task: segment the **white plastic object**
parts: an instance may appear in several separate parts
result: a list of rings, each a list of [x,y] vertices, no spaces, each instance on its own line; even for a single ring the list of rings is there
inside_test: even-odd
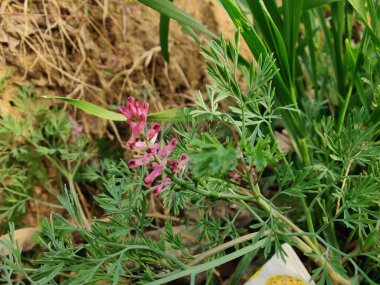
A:
[[[310,281],[311,277],[307,270],[294,250],[289,244],[283,244],[282,247],[287,256],[285,257],[285,261],[279,256],[275,255],[260,268],[244,285],[315,285],[314,281]]]

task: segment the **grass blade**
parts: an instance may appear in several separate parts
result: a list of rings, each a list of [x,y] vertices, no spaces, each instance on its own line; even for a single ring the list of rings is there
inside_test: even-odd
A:
[[[343,48],[343,44],[345,39],[343,39],[344,35],[344,29],[345,25],[344,20],[345,7],[343,2],[340,2],[331,4],[332,24],[332,33],[334,46],[334,52],[333,50],[335,60],[336,70],[336,78],[339,92],[341,96],[346,96],[346,85],[345,87],[346,76],[343,58],[344,53]]]
[[[304,16],[305,33],[305,37],[307,44],[310,56],[311,73],[311,77],[313,81],[315,98],[319,99],[319,92],[317,68],[317,62],[315,46],[314,38],[314,34],[312,20],[312,11],[305,11]]]
[[[79,100],[75,99],[57,96],[42,96],[43,98],[50,99],[57,99],[68,103],[84,111],[89,114],[105,119],[115,121],[125,121],[126,118],[121,114],[116,112],[114,112],[98,106],[94,104]]]
[[[232,276],[230,280],[230,285],[237,285],[241,283],[242,282],[240,282],[247,269],[258,252],[258,250],[254,250],[254,251],[247,253],[240,261]]]
[[[123,115],[117,112],[111,111],[91,103],[75,99],[57,96],[42,96],[43,98],[50,99],[57,99],[68,103],[84,111],[89,114],[105,119],[115,121],[124,121],[127,119]],[[185,108],[174,108],[172,109],[168,109],[160,112],[152,113],[148,114],[148,121],[157,121],[164,122],[175,121],[179,121],[183,119],[190,109]]]
[[[160,33],[160,41],[161,51],[163,56],[165,60],[169,63],[170,58],[169,51],[168,43],[169,33],[170,18],[164,14],[161,14],[160,17],[160,27],[159,25]],[[171,0],[170,0],[171,2],[173,1]]]
[[[205,26],[201,24],[190,15],[179,8],[168,0],[140,0],[138,1],[149,7],[170,18],[174,19],[180,23],[191,27],[212,37],[216,37],[216,35],[205,27]]]
[[[265,243],[268,238],[263,238],[263,239],[255,243],[245,247],[232,253],[213,260],[209,262],[199,265],[191,267],[155,281],[146,284],[149,285],[155,285],[166,284],[172,281],[185,277],[189,275],[195,275],[208,270],[219,266],[237,258],[247,254],[253,250],[261,248]]]
[[[352,6],[358,14],[360,19],[364,24],[368,30],[370,34],[372,39],[378,48],[379,46],[380,48],[380,40],[376,33],[377,29],[377,25],[378,19],[377,12],[376,10],[378,9],[373,2],[364,0],[348,0],[348,1]],[[366,6],[366,2],[368,2],[368,11],[366,7]],[[368,21],[368,16],[366,15],[370,15],[370,21]]]
[[[295,1],[287,0],[283,2],[284,20],[284,24],[285,28],[284,30],[285,34],[284,41],[286,45],[287,53],[287,57],[289,60],[290,77],[293,85],[295,85],[296,71],[296,47],[298,40],[300,23],[301,21],[302,10],[303,0]]]
[[[248,20],[233,0],[219,0],[229,15],[235,25],[240,32],[256,60],[262,56],[268,56],[269,53],[262,39],[263,36],[258,34],[255,30],[253,26]],[[298,155],[306,161],[309,161],[308,149],[306,143],[306,138],[305,129],[303,126],[302,118],[299,113],[283,109],[281,113],[283,120],[293,144],[294,148]],[[293,87],[284,83],[285,81],[278,72],[273,79],[273,82],[276,88],[276,101],[279,106],[287,106],[291,105],[298,110],[298,105]]]
[[[275,24],[266,7],[262,1],[249,1],[248,4],[250,8],[252,14],[254,18],[254,21],[261,31],[261,35],[267,45],[269,50],[273,51],[278,63],[283,80],[289,85],[292,81],[290,75],[289,63],[286,49],[284,41],[278,28]]]

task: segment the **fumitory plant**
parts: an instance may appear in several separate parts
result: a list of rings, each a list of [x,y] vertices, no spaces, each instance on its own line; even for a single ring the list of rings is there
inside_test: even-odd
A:
[[[316,106],[313,101],[303,102],[310,114],[301,114],[292,105],[280,106],[275,102],[276,91],[271,82],[278,72],[273,55],[264,56],[244,67],[239,66],[240,33],[236,33],[235,44],[222,38],[203,46],[202,52],[206,60],[211,83],[207,86],[206,94],[198,94],[198,108],[166,111],[149,115],[149,104],[130,97],[117,114],[87,103],[69,99],[64,99],[93,114],[106,118],[126,121],[130,131],[125,147],[132,157],[119,163],[109,161],[102,179],[106,192],[95,197],[105,216],[88,221],[82,213],[75,189],[69,187],[59,199],[69,216],[54,214],[41,224],[42,230],[37,240],[44,251],[28,258],[33,261],[24,266],[20,248],[14,246],[14,228],[11,223],[10,241],[0,240],[10,254],[1,256],[2,282],[13,283],[16,273],[30,284],[53,284],[64,282],[71,284],[101,283],[124,284],[163,284],[189,276],[191,285],[205,281],[208,285],[215,280],[215,268],[230,261],[241,258],[236,271],[231,278],[231,284],[238,284],[244,270],[256,256],[283,255],[280,244],[289,243],[307,260],[311,260],[312,279],[321,284],[377,284],[379,280],[379,209],[380,201],[379,123],[373,118],[377,109],[355,108],[349,111],[340,130],[335,129],[336,119],[332,116],[313,116],[316,107],[323,109],[326,105]],[[308,133],[307,145],[310,152],[310,164],[296,157],[298,153],[291,151],[287,154],[281,151],[276,134],[283,129],[282,116],[284,110],[304,116],[304,131]],[[150,199],[158,195],[163,208],[169,210],[168,216],[151,213]]]
[[[59,193],[57,185],[63,185],[72,177],[81,172],[86,163],[94,157],[94,150],[88,145],[88,141],[83,132],[83,126],[68,116],[65,111],[53,108],[49,112],[45,112],[49,105],[37,98],[32,86],[20,87],[15,91],[12,110],[13,116],[0,117],[0,189],[1,201],[0,210],[0,220],[11,220],[20,226],[22,215],[27,212],[29,203],[33,203],[56,209],[63,209],[62,205],[50,201],[41,199],[36,194],[36,189],[44,189],[50,197],[56,197]],[[2,223],[1,228],[6,227],[6,223]],[[47,164],[52,164],[48,168]]]
[[[213,38],[201,47],[210,79],[205,94],[198,94],[196,107],[150,114],[148,101],[131,98],[115,113],[87,103],[68,98],[60,98],[94,115],[117,121],[126,121],[130,135],[125,144],[128,159],[107,162],[102,172],[97,174],[106,191],[94,197],[105,215],[89,221],[82,211],[74,185],[75,175],[61,175],[67,186],[59,200],[67,214],[53,213],[50,218],[41,223],[41,233],[36,238],[42,250],[23,253],[15,241],[14,224],[10,223],[10,241],[0,239],[1,283],[58,284],[164,284],[184,277],[189,284],[216,283],[221,273],[218,267],[233,260],[239,260],[229,284],[238,284],[245,270],[254,261],[258,264],[271,254],[284,255],[280,245],[287,242],[297,250],[318,284],[380,284],[380,233],[379,86],[379,0],[321,0],[283,1],[219,0],[238,30],[233,42],[218,37],[168,0],[138,0],[161,13],[160,34],[161,48],[165,59],[169,60],[169,18],[175,19],[192,37],[201,42],[196,30]],[[48,134],[57,132],[61,123],[53,121],[33,134],[27,147],[37,149],[38,156],[50,160],[52,154],[57,165],[80,165],[85,156],[75,148],[63,151]],[[0,145],[6,155],[17,160],[1,160],[8,170],[35,165],[35,161],[19,160],[25,148],[9,149]],[[23,200],[17,201],[13,198],[17,189],[3,183],[10,194],[5,197],[9,202],[3,213],[9,217],[23,210]],[[4,121],[0,136],[26,129],[14,122]],[[239,53],[241,34],[254,61],[250,62]],[[36,167],[32,177],[43,174]],[[29,187],[23,197],[30,199]],[[288,153],[280,149],[285,143]],[[19,173],[13,172],[14,177],[23,177]]]

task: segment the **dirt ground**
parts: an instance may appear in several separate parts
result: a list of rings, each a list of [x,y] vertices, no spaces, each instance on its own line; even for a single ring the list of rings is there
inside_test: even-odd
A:
[[[121,104],[129,96],[148,96],[153,110],[193,104],[197,90],[204,88],[207,81],[204,62],[198,45],[175,21],[171,21],[170,28],[169,46],[171,59],[169,65],[165,62],[160,52],[159,39],[159,14],[151,9],[135,1],[112,0],[108,1],[89,0],[76,1],[68,0],[21,1],[3,0],[0,6],[0,78],[7,72],[11,72],[13,83],[1,95],[0,110],[3,115],[15,114],[11,102],[15,86],[34,82],[37,92],[43,94],[58,95],[85,100],[104,106],[112,104]],[[234,27],[226,13],[215,0],[201,0],[193,1],[179,0],[174,3],[187,11],[216,34],[233,35]],[[74,116],[83,123],[87,134],[94,133],[103,137],[107,129],[107,122],[75,111]],[[102,5],[108,2],[107,6]]]

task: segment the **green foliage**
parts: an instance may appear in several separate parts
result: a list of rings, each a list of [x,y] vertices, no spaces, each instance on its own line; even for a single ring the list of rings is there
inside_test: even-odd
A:
[[[274,253],[282,256],[281,243],[289,243],[316,264],[310,267],[313,279],[319,284],[379,284],[380,165],[379,154],[379,47],[378,22],[379,4],[377,0],[357,1],[282,1],[281,7],[274,1],[252,1],[220,0],[238,30],[234,41],[214,38],[202,46],[210,81],[203,96],[200,92],[197,98],[198,108],[184,111],[169,110],[157,116],[165,121],[175,121],[174,131],[178,144],[168,162],[184,153],[190,156],[189,165],[179,170],[163,169],[164,175],[172,180],[160,197],[163,201],[153,205],[168,208],[168,217],[164,222],[149,214],[150,191],[143,182],[147,168],[130,169],[123,163],[110,162],[98,172],[90,171],[95,179],[102,178],[106,192],[94,198],[106,217],[89,222],[84,216],[70,174],[67,188],[59,200],[70,216],[54,214],[44,222],[39,241],[45,255],[33,253],[33,268],[25,269],[20,249],[11,247],[13,242],[0,241],[11,252],[9,256],[0,255],[3,278],[7,283],[17,272],[26,281],[33,284],[55,284],[64,279],[69,284],[110,283],[164,284],[188,276],[194,285],[196,275],[206,271],[205,284],[211,284],[215,279],[213,269],[236,258],[242,258],[231,281],[236,285],[244,270],[257,254],[265,258]],[[45,122],[42,130],[37,133],[38,143],[25,143],[34,149],[36,159],[53,157],[57,168],[64,173],[63,161],[73,163],[84,159],[79,149],[61,150],[56,131],[66,127],[58,112],[52,115],[57,121],[53,125]],[[178,21],[191,33],[193,28],[214,36],[186,13],[169,1],[145,1],[139,1]],[[276,132],[281,131],[285,137],[284,126],[294,148],[286,154],[280,151]],[[240,56],[240,34],[245,41],[255,60],[249,63]],[[366,27],[359,34],[359,42],[355,42],[352,28],[356,20],[362,21]],[[14,157],[21,163],[26,150],[9,149],[7,162]],[[29,139],[28,130],[14,123],[8,130]],[[7,215],[23,210],[24,200],[9,196],[15,207]],[[104,110],[90,107],[82,102],[80,106],[90,113],[101,116]],[[28,176],[26,171],[11,187],[21,187]],[[29,162],[36,172],[33,177],[44,178],[44,172]],[[238,221],[244,212],[249,216],[243,226]],[[155,163],[161,163],[161,158],[154,157]],[[11,237],[15,227],[10,223]],[[167,40],[167,30],[162,34]]]
[[[13,100],[15,113],[0,119],[0,150],[2,154],[0,160],[0,190],[3,200],[0,210],[0,219],[9,219],[15,221],[26,212],[27,205],[30,201],[55,208],[61,208],[60,205],[41,200],[34,196],[35,187],[40,187],[55,197],[58,193],[59,183],[63,183],[71,170],[74,174],[84,162],[93,156],[93,151],[89,148],[85,137],[74,137],[71,133],[72,127],[66,113],[56,109],[46,112],[47,105],[37,100],[31,88],[20,87],[15,95]],[[55,183],[51,181],[51,174],[56,172]]]
[[[191,150],[190,155],[190,160],[192,165],[191,170],[193,175],[198,178],[211,177],[220,177],[225,175],[230,171],[236,168],[238,155],[237,151],[234,149],[232,144],[228,144],[224,146],[217,140],[206,133],[202,137],[201,139],[196,139],[191,142],[190,146]]]
[[[78,108],[84,111],[89,114],[105,119],[115,121],[125,121],[125,117],[121,114],[98,106],[94,104],[76,99],[69,98],[57,96],[42,96],[43,98],[48,99],[57,99],[69,103]],[[187,111],[182,109],[170,109],[155,113],[149,114],[148,119],[151,121],[160,121],[164,122],[174,120],[180,120],[185,112]]]

